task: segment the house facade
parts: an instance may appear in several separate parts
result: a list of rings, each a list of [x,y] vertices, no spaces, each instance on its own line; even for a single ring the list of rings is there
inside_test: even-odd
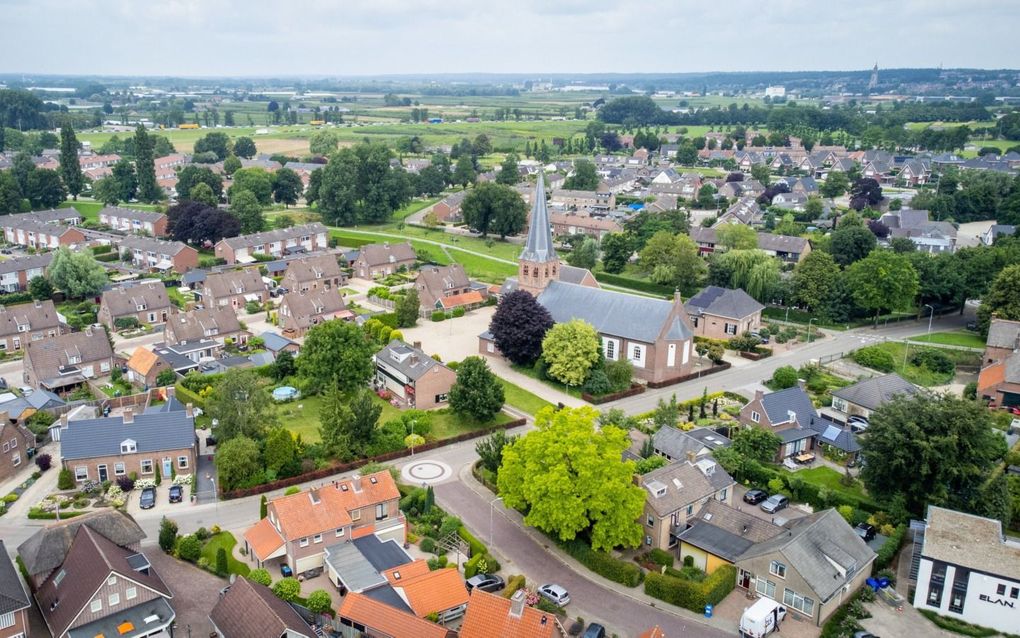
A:
[[[774,459],[778,462],[813,450],[816,433],[810,426],[817,414],[810,398],[802,388],[795,386],[777,392],[765,393],[760,390],[756,391],[754,398],[741,408],[738,419],[743,426],[760,428],[778,435],[782,441]]]
[[[45,276],[53,257],[52,253],[43,253],[41,254],[17,257],[0,262],[0,292],[9,293],[25,291],[33,278]]]
[[[7,243],[18,245],[39,250],[52,249],[81,245],[85,243],[85,235],[76,228],[59,224],[40,221],[30,214],[6,216],[0,223]]]
[[[103,292],[97,316],[100,322],[112,331],[117,328],[117,321],[123,319],[135,319],[139,324],[150,325],[167,323],[170,315],[176,313],[176,307],[171,304],[165,286],[161,283],[149,283],[135,286],[114,288]]]
[[[53,391],[65,391],[83,383],[88,379],[104,376],[110,373],[114,364],[112,348],[104,331],[96,331],[90,326],[82,332],[62,334],[52,338],[26,344],[23,362],[23,382],[31,387],[41,387]]]
[[[761,317],[764,306],[741,289],[727,289],[716,286],[708,286],[684,304],[689,316],[695,335],[716,339],[729,339],[747,332],[755,332],[761,328]]]
[[[139,210],[114,206],[107,206],[98,211],[99,222],[116,230],[132,233],[144,233],[156,237],[163,237],[167,235],[167,216],[163,213]]]
[[[1009,408],[1020,406],[1020,322],[1005,320],[993,317],[990,322],[982,364],[978,380],[978,396],[988,401],[990,406]]]
[[[412,269],[417,259],[414,249],[409,242],[395,244],[369,244],[361,247],[360,252],[353,264],[354,275],[362,279],[372,279],[395,273],[402,268],[407,270]]]
[[[768,540],[783,532],[783,528],[751,513],[743,511],[717,499],[708,499],[693,516],[688,518],[687,528],[679,534],[679,557],[682,562],[692,561],[694,566],[709,574],[722,566],[735,564],[741,555],[756,543]]]
[[[178,241],[169,241],[148,237],[131,235],[119,240],[118,246],[122,259],[129,260],[137,267],[144,268],[152,272],[161,271],[172,271],[183,274],[198,267],[199,260],[198,251],[194,248]]]
[[[387,389],[403,407],[427,410],[447,403],[450,389],[456,381],[456,373],[444,364],[433,359],[418,347],[394,340],[373,356],[376,368],[375,385],[378,389]]]
[[[486,290],[475,287],[460,264],[455,263],[448,266],[422,266],[414,283],[419,296],[421,308],[428,311],[439,310],[447,310],[457,307],[473,307],[483,304],[488,295]]]
[[[353,319],[354,315],[346,306],[338,289],[320,289],[303,292],[288,292],[281,299],[277,313],[280,327],[286,337],[302,337],[313,327],[327,321],[338,319]]]
[[[711,458],[702,458],[695,461],[686,460],[678,461],[643,475],[635,475],[636,483],[647,490],[644,510],[641,518],[645,546],[674,552],[678,550],[679,537],[703,505],[710,500],[716,500],[728,504],[732,503],[735,480]]]
[[[280,285],[286,288],[291,292],[305,292],[320,289],[330,289],[337,290],[345,283],[346,279],[335,256],[331,254],[322,254],[299,259],[295,259],[288,262]]]
[[[562,214],[552,213],[550,217],[554,236],[561,237],[581,234],[599,240],[608,234],[622,232],[622,227],[614,220],[604,217],[596,217],[571,213]]]
[[[227,338],[239,343],[245,343],[250,334],[242,328],[236,313],[233,308],[226,306],[191,310],[187,312],[170,314],[164,330],[164,336],[167,343],[172,345],[210,339],[215,340],[222,345]]]
[[[862,381],[833,391],[832,410],[838,418],[844,420],[850,416],[858,415],[870,418],[872,412],[897,396],[909,396],[919,393],[919,388],[895,373],[892,373]]]
[[[269,297],[266,284],[257,270],[251,269],[243,269],[231,271],[211,273],[206,277],[201,290],[202,300],[206,308],[231,308],[235,311],[244,308],[249,301],[265,304]]]
[[[4,541],[0,538],[0,638],[29,638],[29,612],[32,607],[32,603],[10,558]]]
[[[26,467],[29,461],[29,450],[34,449],[36,444],[35,435],[21,424],[11,423],[7,412],[0,412],[0,480],[4,480],[15,475]]]
[[[215,247],[215,256],[224,260],[228,265],[252,263],[256,261],[254,255],[259,254],[278,258],[288,255],[306,252],[322,251],[328,249],[328,229],[320,223],[314,222],[292,227],[222,239]]]
[[[68,327],[60,322],[54,303],[50,300],[45,300],[11,306],[0,306],[0,352],[14,352],[22,350],[27,344],[58,336],[69,331]]]

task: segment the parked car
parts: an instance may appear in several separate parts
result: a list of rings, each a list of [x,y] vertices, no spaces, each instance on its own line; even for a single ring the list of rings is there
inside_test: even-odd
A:
[[[758,504],[767,499],[768,495],[765,491],[758,489],[751,489],[746,492],[743,497],[743,502],[754,505]]]
[[[180,485],[171,485],[169,489],[169,503],[178,503],[182,502],[183,498],[183,487]]]
[[[757,339],[763,344],[768,344],[770,341],[770,337],[764,336],[757,332],[750,332],[749,334],[753,337]]]
[[[283,577],[293,577],[293,571],[289,565],[285,563],[281,563],[280,570]]]
[[[770,513],[775,513],[782,509],[786,508],[789,504],[789,500],[787,497],[780,494],[775,494],[766,499],[759,507],[764,511]]]
[[[866,542],[873,540],[877,533],[873,525],[865,523],[860,523],[855,528],[855,533]]]
[[[569,604],[570,600],[569,594],[562,586],[552,583],[544,584],[537,590],[539,594],[551,602],[561,607]]]
[[[607,634],[604,626],[597,623],[593,623],[588,626],[583,635],[582,638],[605,638]]]
[[[487,574],[478,574],[466,580],[465,586],[469,592],[476,588],[487,592],[494,593],[502,590],[505,586],[505,582],[503,578],[497,575]]]
[[[870,424],[868,418],[858,415],[854,415],[847,418],[847,423],[850,427],[852,432],[859,433],[866,431]]]
[[[7,390],[8,388],[8,384],[5,378],[1,377],[0,378],[0,389]]]
[[[854,633],[854,638],[879,638],[879,636],[866,631],[861,630]]]
[[[977,332],[978,330],[978,326],[977,322],[973,321],[966,323],[966,328],[968,331],[972,331]]]
[[[139,499],[139,504],[141,509],[150,509],[154,507],[156,502],[156,489],[153,487],[147,487],[142,490]]]

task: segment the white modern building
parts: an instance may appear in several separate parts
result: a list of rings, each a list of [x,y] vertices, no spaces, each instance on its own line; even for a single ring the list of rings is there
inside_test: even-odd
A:
[[[917,608],[1003,632],[1015,633],[1020,626],[1020,543],[1004,536],[1000,521],[931,506],[928,510],[917,577],[917,584],[913,604]]]

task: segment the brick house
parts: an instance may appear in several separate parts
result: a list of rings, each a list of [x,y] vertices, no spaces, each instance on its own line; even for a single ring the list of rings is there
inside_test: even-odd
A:
[[[678,537],[680,543],[679,554],[681,562],[691,558],[695,567],[710,574],[723,565],[733,565],[741,555],[755,544],[771,539],[783,532],[783,528],[759,516],[714,499],[709,499],[692,518],[688,519],[688,527]]]
[[[852,415],[859,415],[870,418],[872,412],[897,396],[911,396],[921,391],[917,387],[894,372],[862,381],[855,384],[841,388],[832,391],[832,410],[839,418],[843,420]]]
[[[731,505],[735,480],[712,459],[704,458],[697,461],[686,460],[673,463],[643,475],[635,475],[635,483],[648,491],[641,520],[645,546],[674,551],[678,545],[678,538],[695,514],[708,500],[715,499]]]
[[[457,222],[462,220],[462,216],[461,207],[464,200],[469,191],[461,190],[448,196],[434,205],[431,211],[440,222]]]
[[[320,223],[315,222],[292,227],[222,239],[215,247],[215,256],[225,260],[227,264],[244,263],[254,263],[254,254],[262,254],[277,258],[292,254],[326,250],[328,246],[328,229]]]
[[[68,327],[61,323],[53,302],[48,300],[9,306],[0,306],[0,352],[10,352],[19,351],[29,343],[41,341],[47,338],[52,338],[69,331]]]
[[[560,634],[556,628],[557,624],[548,614],[534,607],[527,606],[525,593],[522,589],[514,593],[510,599],[475,588],[472,592],[458,638],[489,638],[493,636],[517,636],[529,638],[552,638]]]
[[[185,273],[198,267],[199,260],[198,251],[194,248],[178,241],[170,241],[141,236],[132,235],[119,239],[118,248],[122,259],[129,260],[136,266],[153,271],[166,271],[171,270],[178,273]]]
[[[574,211],[579,210],[608,211],[616,207],[616,195],[609,191],[587,191],[560,189],[552,191],[549,203],[552,207]]]
[[[26,638],[29,634],[29,612],[32,607],[32,602],[24,588],[20,577],[13,563],[10,559],[4,541],[0,538],[0,638]]]
[[[204,339],[214,339],[222,345],[227,338],[243,344],[251,334],[242,328],[239,320],[233,308],[225,307],[209,307],[202,309],[196,309],[181,313],[173,313],[169,317],[164,330],[164,337],[167,343],[173,345],[194,342]]]
[[[749,332],[757,331],[761,326],[761,316],[764,305],[758,302],[741,289],[728,289],[715,286],[707,286],[684,304],[696,335],[716,339],[727,339]]]
[[[286,337],[303,337],[309,329],[326,321],[337,319],[353,319],[354,315],[346,306],[340,293],[336,288],[312,290],[305,292],[288,292],[281,299],[277,314],[279,323]]]
[[[472,308],[484,303],[488,295],[486,290],[477,288],[467,276],[462,265],[454,263],[448,266],[424,266],[420,269],[414,285],[418,292],[421,308],[429,310],[448,310],[458,307]]]
[[[36,443],[35,435],[21,424],[11,423],[7,412],[0,412],[0,464],[0,481],[7,479],[26,467],[28,459],[28,450],[35,447]]]
[[[978,396],[987,400],[994,406],[1011,408],[1020,405],[1020,349],[1020,322],[1005,320],[993,317],[989,327],[978,383]]]
[[[600,241],[607,234],[622,232],[622,227],[614,220],[602,217],[595,217],[573,213],[563,214],[552,213],[550,217],[554,236],[559,237],[575,235],[585,235]]]
[[[287,263],[286,270],[280,284],[292,292],[304,292],[320,288],[331,289],[338,289],[345,283],[346,279],[335,256],[331,254],[323,254],[292,260]]]
[[[6,242],[35,249],[53,249],[81,245],[85,243],[85,236],[79,229],[69,226],[42,221],[38,217],[28,214],[4,216],[0,223]]]
[[[103,292],[97,317],[100,322],[112,331],[117,327],[116,322],[121,319],[135,319],[141,324],[153,325],[166,323],[170,316],[176,312],[176,307],[171,304],[165,286],[161,283],[148,283],[134,286],[114,288]]]
[[[172,369],[171,365],[153,351],[143,347],[137,347],[126,363],[128,381],[144,388],[155,386],[160,373],[167,369]]]
[[[871,574],[875,554],[835,509],[828,509],[788,522],[786,532],[754,545],[740,556],[735,564],[738,569],[738,586],[785,605],[790,612],[820,627],[843,602],[850,599]]]
[[[90,326],[82,332],[64,334],[37,342],[31,342],[25,345],[23,381],[27,386],[40,387],[53,391],[65,391],[82,384],[88,379],[104,376],[110,373],[114,364],[113,351],[105,331],[96,331]]]
[[[325,546],[372,534],[382,539],[392,538],[402,544],[406,538],[406,522],[399,508],[400,493],[390,473],[386,470],[372,474],[334,480],[331,484],[268,500],[267,515],[243,535],[249,561],[262,568],[270,561],[288,564],[296,574],[323,567]]]
[[[360,638],[364,636],[385,636],[391,638],[455,638],[458,633],[429,621],[417,617],[410,613],[375,599],[366,594],[352,592],[346,595],[337,611],[337,619],[340,625],[340,635],[344,638]],[[496,635],[517,635],[515,634],[495,634],[487,633],[486,637]]]
[[[93,419],[60,421],[61,465],[73,473],[76,482],[114,480],[118,477],[136,473],[139,478],[155,478],[157,471],[163,479],[169,480],[173,474],[193,474],[196,467],[197,441],[194,429],[194,415],[190,405],[181,410],[135,414],[131,408],[126,408],[122,416]]]
[[[810,398],[800,386],[793,387],[767,394],[760,390],[756,391],[754,398],[741,408],[738,419],[744,426],[761,428],[778,435],[782,441],[776,455],[776,461],[780,462],[785,459],[814,449],[814,439],[817,433],[810,425],[817,415]]]
[[[17,257],[0,262],[0,292],[8,293],[25,291],[33,278],[45,276],[53,257],[52,253],[44,253],[40,254]]]
[[[399,340],[393,340],[373,357],[376,366],[375,385],[378,389],[385,389],[391,392],[393,396],[403,407],[426,410],[447,403],[450,389],[456,381],[456,373],[444,364],[433,359],[416,346],[411,346]]]
[[[394,273],[402,268],[407,269],[413,268],[417,258],[412,245],[408,242],[394,244],[387,243],[379,244],[369,244],[361,247],[360,252],[353,265],[355,276],[369,280]]]
[[[169,602],[173,594],[151,565],[145,554],[118,545],[86,525],[78,527],[65,559],[50,577],[37,590],[35,596],[50,633],[57,638],[76,638],[80,636],[119,636],[123,638],[140,638],[161,634],[173,626],[176,615]]]
[[[100,210],[98,215],[100,223],[108,226],[115,230],[133,233],[144,233],[156,237],[163,237],[167,235],[167,216],[162,213],[112,206],[106,206]]]
[[[202,301],[206,308],[232,308],[236,310],[243,308],[249,300],[264,304],[269,298],[267,287],[258,271],[253,269],[240,270],[211,273],[206,277],[201,290]]]

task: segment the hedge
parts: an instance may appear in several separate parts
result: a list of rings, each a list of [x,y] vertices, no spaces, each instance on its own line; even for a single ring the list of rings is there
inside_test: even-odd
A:
[[[572,540],[559,542],[560,546],[573,558],[592,571],[610,580],[631,587],[636,587],[642,581],[642,570],[635,564],[615,558],[607,552],[594,550],[584,541],[576,538]]]
[[[652,562],[661,566],[672,567],[675,561],[675,556],[669,552],[658,548],[654,548],[649,551],[648,556]]]
[[[95,261],[102,262],[112,262],[120,260],[120,255],[117,253],[106,253],[104,254],[99,254],[94,256]]]
[[[463,525],[458,528],[458,535],[470,546],[470,556],[474,557],[478,555],[483,555],[487,553],[487,547],[466,529]]]
[[[55,512],[46,512],[36,507],[32,507],[29,511],[27,518],[35,520],[56,520],[57,516]],[[87,513],[88,512],[71,510],[69,511],[61,511],[60,514],[61,519],[67,519]]]
[[[894,532],[889,536],[878,551],[874,566],[875,572],[889,567],[901,547],[906,536],[907,527],[905,524],[901,524],[896,527]]]
[[[15,293],[8,293],[0,295],[0,304],[11,305],[32,302],[33,298],[29,292],[19,292]]]
[[[476,554],[465,563],[464,572],[465,580],[474,576],[478,573],[477,565],[480,561],[484,560],[487,565],[487,573],[496,573],[502,568],[497,560],[489,554]]]
[[[205,401],[196,393],[184,387],[183,383],[179,381],[175,385],[175,398],[179,401],[186,404],[190,403],[205,410]]]
[[[502,596],[508,599],[512,597],[515,592],[525,587],[526,585],[526,578],[522,575],[512,575],[507,581],[506,587]]]
[[[396,314],[392,312],[375,315],[372,318],[379,320],[383,324],[390,327],[392,329],[397,329],[399,326],[398,318]]]
[[[715,605],[722,601],[734,588],[736,580],[736,568],[731,565],[722,565],[700,582],[695,582],[662,574],[651,572],[646,576],[644,590],[646,594],[677,606],[701,613],[707,604]]]
[[[621,287],[627,288],[652,294],[661,295],[665,297],[672,297],[674,290],[668,286],[656,284],[652,282],[639,280],[600,271],[598,274],[599,281]]]

